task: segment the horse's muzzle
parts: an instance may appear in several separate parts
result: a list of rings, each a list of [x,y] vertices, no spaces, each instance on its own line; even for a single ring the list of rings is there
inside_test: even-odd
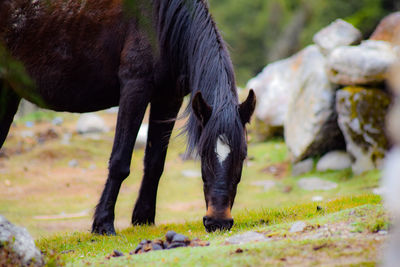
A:
[[[205,227],[207,232],[213,232],[217,230],[221,230],[221,231],[225,230],[229,230],[232,228],[234,221],[233,219],[215,219],[208,216],[204,216],[203,219],[203,223]]]

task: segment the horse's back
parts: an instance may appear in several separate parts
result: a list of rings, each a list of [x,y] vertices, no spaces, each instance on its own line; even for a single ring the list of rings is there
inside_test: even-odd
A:
[[[15,9],[11,15],[7,31],[2,36],[11,52],[16,58],[22,61],[29,73],[36,83],[38,93],[47,107],[57,110],[79,112],[94,111],[118,104],[120,85],[118,75],[119,68],[124,41],[130,22],[124,18],[120,0],[82,0],[29,1],[28,6],[23,9]]]

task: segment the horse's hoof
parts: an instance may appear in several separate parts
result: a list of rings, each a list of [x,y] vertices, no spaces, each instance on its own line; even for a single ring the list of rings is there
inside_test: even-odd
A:
[[[104,224],[93,223],[92,229],[92,233],[95,234],[111,236],[115,236],[116,234],[113,224],[114,223],[102,223]]]
[[[132,218],[132,225],[153,225],[154,223],[154,218],[151,218],[143,216],[135,216],[135,214]]]

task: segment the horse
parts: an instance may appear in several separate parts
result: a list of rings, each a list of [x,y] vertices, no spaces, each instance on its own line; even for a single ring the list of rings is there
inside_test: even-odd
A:
[[[247,152],[246,129],[256,104],[255,93],[251,90],[243,103],[239,103],[233,67],[228,50],[212,17],[206,0],[171,0],[133,1],[130,10],[122,0],[0,0],[0,39],[13,58],[21,62],[34,83],[34,87],[16,88],[0,77],[0,111],[0,149],[4,142],[22,97],[44,108],[78,113],[95,111],[119,105],[114,141],[108,167],[108,176],[93,218],[92,233],[110,235],[115,235],[114,220],[114,211],[117,198],[123,180],[129,176],[131,159],[137,134],[148,104],[150,108],[148,136],[144,159],[144,174],[132,216],[132,225],[154,224],[158,184],[164,168],[165,159],[172,130],[185,96],[190,94],[190,102],[186,108],[187,122],[183,130],[187,137],[187,153],[200,156],[206,211],[203,221],[206,231],[231,229],[233,222],[231,212]]]

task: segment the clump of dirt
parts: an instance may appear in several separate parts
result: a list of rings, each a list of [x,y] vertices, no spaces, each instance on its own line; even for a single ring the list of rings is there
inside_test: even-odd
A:
[[[185,236],[177,233],[173,231],[168,231],[165,237],[166,239],[165,241],[161,239],[157,239],[153,241],[149,240],[142,240],[134,251],[130,252],[130,254],[137,254],[146,253],[153,250],[157,250],[172,249],[180,247],[190,247],[209,246],[209,242],[200,240],[201,239],[196,238],[192,240]]]

